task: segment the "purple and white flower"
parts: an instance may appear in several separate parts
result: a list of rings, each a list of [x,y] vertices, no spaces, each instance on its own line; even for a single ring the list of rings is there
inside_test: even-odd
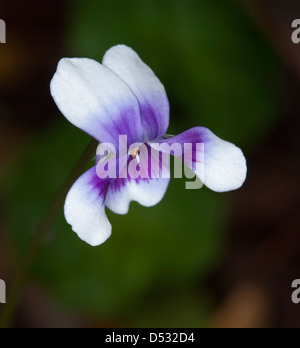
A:
[[[192,144],[191,156],[180,157],[195,173],[208,188],[218,192],[225,192],[240,188],[245,181],[247,169],[245,159],[241,150],[234,145],[219,138],[206,128],[196,127],[174,137],[165,137],[169,124],[169,104],[165,88],[152,71],[130,47],[120,45],[111,48],[105,55],[102,64],[90,59],[62,59],[51,82],[51,93],[59,109],[70,122],[96,139],[100,143],[107,143],[119,150],[119,139],[125,135],[129,146],[123,154],[116,150],[113,158],[117,158],[117,177],[113,178],[105,175],[105,166],[98,165],[100,161],[77,180],[67,195],[65,206],[65,216],[67,221],[82,240],[93,246],[102,244],[110,237],[112,228],[105,211],[105,207],[118,214],[128,214],[130,201],[135,201],[146,207],[154,206],[162,200],[168,187],[170,174],[169,162],[162,160],[164,149],[176,144],[184,148],[185,144]],[[129,175],[129,167],[139,168],[141,175],[136,177]],[[143,173],[143,168],[147,168],[147,173]]]

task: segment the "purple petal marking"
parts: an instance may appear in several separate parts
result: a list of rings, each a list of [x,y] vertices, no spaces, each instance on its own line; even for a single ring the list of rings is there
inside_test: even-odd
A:
[[[160,150],[163,152],[170,150],[171,155],[180,159],[195,172],[197,163],[201,163],[203,160],[203,154],[202,152],[203,146],[199,146],[199,145],[208,143],[210,139],[209,136],[209,130],[205,128],[201,127],[196,127],[178,135],[170,138],[151,143],[151,147],[155,149]],[[165,145],[169,145],[164,148]],[[198,153],[200,149],[201,153]]]
[[[119,135],[127,136],[127,140],[129,144],[139,142],[143,142],[143,134],[141,130],[140,124],[136,122],[135,117],[135,110],[132,108],[123,108],[125,107],[119,109],[119,116],[117,121],[114,121],[114,118],[109,119],[108,121],[97,122],[96,121],[94,127],[100,129],[96,132],[103,135],[101,137],[101,142],[105,142],[113,144],[117,149],[118,147]],[[95,119],[99,120],[99,117],[95,117]]]
[[[130,157],[128,160],[127,165],[123,170],[120,177],[110,182],[105,203],[109,209],[118,214],[126,214],[129,209],[130,201],[136,201],[142,205],[148,207],[154,206],[160,202],[165,194],[170,180],[170,171],[169,160],[166,164],[162,162],[162,157],[159,153],[157,154],[158,162],[153,165],[151,158],[151,152],[156,152],[147,143],[140,151],[140,168],[142,177],[133,178],[129,172],[130,165],[134,166],[138,166],[137,158]],[[161,177],[163,173],[166,177]]]
[[[163,157],[161,153],[158,152],[147,144],[143,144],[139,151],[140,164],[138,164],[137,158],[134,158],[131,156],[128,157],[127,164],[124,168],[118,168],[118,179],[110,181],[110,189],[114,192],[119,191],[126,186],[127,183],[133,181],[137,183],[142,182],[150,182],[151,180],[170,179],[170,164],[169,157]],[[140,174],[138,178],[133,177],[130,173],[130,167],[135,167],[140,169],[135,172]]]
[[[166,113],[164,104],[166,103],[164,99],[160,96],[154,96],[149,98],[147,102],[139,101],[140,106],[141,114],[142,127],[144,132],[144,142],[151,141],[159,138],[164,135],[167,131],[169,123],[169,119],[166,117]]]
[[[96,174],[96,168],[93,167],[81,176],[73,185],[66,198],[64,209],[66,221],[71,225],[74,232],[84,241],[93,246],[99,245],[105,242],[109,237],[111,233],[111,226],[106,216],[104,203],[107,195],[108,186],[109,182],[106,180],[100,180]]]
[[[97,192],[97,196],[102,199],[102,203],[103,205],[105,201],[108,188],[111,181],[107,178],[108,179],[100,179],[97,175],[96,169],[92,167],[91,172],[91,176],[89,182],[91,192],[92,191]]]

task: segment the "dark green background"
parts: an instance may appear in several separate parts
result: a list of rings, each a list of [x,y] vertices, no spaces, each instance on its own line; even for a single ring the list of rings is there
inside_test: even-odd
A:
[[[130,45],[155,72],[165,86],[170,100],[171,112],[169,134],[177,134],[195,126],[205,126],[221,137],[240,146],[247,156],[258,149],[265,138],[279,123],[278,112],[283,102],[279,94],[282,66],[275,51],[247,14],[244,7],[236,1],[172,0],[112,0],[67,1],[63,42],[64,56],[87,57],[101,61],[105,51],[115,44]],[[125,326],[140,327],[144,326],[191,327],[208,326],[216,304],[215,299],[204,284],[206,278],[221,261],[227,249],[226,235],[231,215],[231,207],[236,193],[214,193],[205,188],[197,191],[185,190],[184,180],[173,179],[163,202],[150,210],[133,203],[127,216],[120,216],[107,212],[113,227],[112,237],[102,246],[93,249],[78,238],[64,220],[62,208],[41,249],[30,277],[42,286],[55,302],[72,313],[105,320]],[[66,121],[57,110],[48,124],[32,136],[11,171],[1,183],[1,190],[6,200],[9,231],[17,258],[22,261],[39,220],[89,142],[89,137]],[[58,63],[61,56],[53,57]],[[49,81],[55,70],[54,64]],[[94,164],[91,159],[88,168]]]

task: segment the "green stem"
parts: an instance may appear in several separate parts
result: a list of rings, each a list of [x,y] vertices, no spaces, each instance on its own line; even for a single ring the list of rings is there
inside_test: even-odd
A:
[[[97,142],[93,139],[87,147],[60,191],[47,211],[44,217],[37,228],[34,239],[33,239],[24,262],[18,271],[10,292],[6,305],[4,305],[2,315],[0,321],[0,328],[6,328],[10,327],[17,307],[19,302],[20,296],[30,270],[39,249],[46,236],[49,229],[62,206],[69,190],[75,181],[81,174],[85,168],[86,165],[96,150]]]

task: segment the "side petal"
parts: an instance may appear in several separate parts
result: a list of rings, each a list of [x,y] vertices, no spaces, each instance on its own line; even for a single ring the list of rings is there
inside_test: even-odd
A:
[[[184,144],[192,144],[192,156],[183,156],[185,163],[193,170],[203,183],[207,187],[216,192],[226,192],[238,189],[242,186],[246,178],[247,170],[246,160],[241,150],[233,144],[219,138],[208,129],[203,127],[196,127],[172,138],[151,144],[154,149],[166,152],[168,147],[163,150],[162,144],[167,144],[174,147],[176,143],[181,149],[184,154]],[[175,156],[180,157],[180,156],[175,153]],[[197,144],[200,145],[197,149]]]
[[[169,161],[162,161],[159,153],[154,154],[155,150],[152,150],[152,157],[150,157],[150,148],[148,147],[141,151],[138,162],[137,158],[128,161],[129,167],[133,164],[140,167],[141,178],[134,178],[130,177],[128,167],[123,170],[121,177],[111,182],[111,183],[108,189],[105,204],[113,213],[124,215],[128,213],[130,204],[132,201],[136,201],[143,206],[150,207],[157,205],[163,198],[167,190],[170,180],[170,168]],[[149,157],[144,155],[146,151],[148,152]],[[146,171],[148,175],[144,175]]]
[[[142,140],[142,132],[140,112],[138,103],[135,96],[130,89],[117,75],[94,60],[83,58],[75,58],[71,59],[65,58],[59,62],[57,70],[51,82],[51,93],[59,109],[70,122],[92,136],[100,142],[109,142],[116,146],[118,145],[118,135],[127,135],[129,143],[137,142]]]
[[[111,225],[106,215],[104,201],[105,201],[109,180],[100,180],[97,176],[95,167],[93,167],[79,178],[74,184],[70,190],[67,196],[64,209],[65,217],[67,221],[72,227],[73,231],[85,242],[93,246],[97,246],[105,242],[111,236]]]
[[[103,60],[103,65],[110,69],[120,77],[130,88],[136,96],[139,101],[144,135],[144,142],[157,139],[166,133],[169,125],[169,101],[164,87],[154,73],[141,59],[132,49],[124,45],[118,45],[107,51]]]

